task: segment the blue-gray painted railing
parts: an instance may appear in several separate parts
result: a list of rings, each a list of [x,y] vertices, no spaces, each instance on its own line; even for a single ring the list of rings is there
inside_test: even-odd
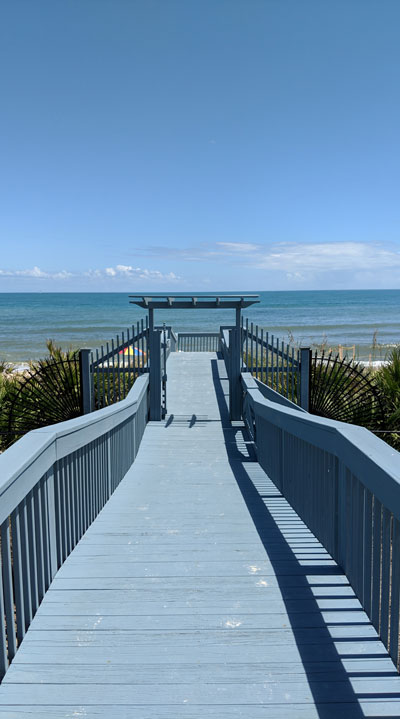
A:
[[[26,632],[35,613],[56,572],[104,505],[131,465],[137,453],[147,420],[149,375],[144,375],[137,380],[125,400],[91,414],[30,432],[0,456],[0,512],[1,546],[0,601],[0,677],[4,674]]]
[[[250,323],[247,318],[245,325],[242,322],[242,371],[248,371],[254,376],[286,397],[308,410],[309,377],[310,367],[306,366],[310,353],[309,349],[301,350],[280,339],[257,325]]]
[[[281,397],[270,389],[263,397],[259,385],[250,373],[243,373],[242,380],[244,395],[243,416],[256,444],[258,461],[295,510],[344,570],[363,607],[372,621],[394,661],[399,667],[400,549],[400,454],[365,428],[317,417],[301,410],[294,404],[283,405]]]
[[[178,351],[193,352],[216,352],[219,348],[219,339],[220,337],[219,332],[178,332]]]
[[[137,377],[148,371],[149,354],[148,349],[148,317],[122,332],[113,339],[91,353],[88,362],[90,377],[90,385],[88,385],[87,372],[82,379],[82,389],[83,401],[86,412],[99,409],[124,399]]]
[[[238,330],[234,327],[221,327],[219,348],[224,360],[230,384],[230,413],[231,419],[238,419],[240,414],[241,388],[237,380],[241,372],[249,372],[259,381],[270,387],[283,396],[307,410],[309,406],[310,378],[310,367],[311,351],[307,348],[297,349],[271,335],[246,320],[246,325],[242,325],[240,329],[240,339],[237,338]]]

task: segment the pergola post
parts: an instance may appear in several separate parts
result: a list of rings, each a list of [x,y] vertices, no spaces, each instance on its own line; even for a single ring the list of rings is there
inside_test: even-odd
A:
[[[149,307],[149,355],[150,369],[149,376],[150,398],[150,412],[149,416],[151,421],[159,421],[162,419],[161,396],[161,331],[154,329],[154,309]]]
[[[236,306],[236,326],[230,330],[229,353],[230,366],[229,377],[229,405],[230,419],[235,421],[241,419],[241,398],[242,394],[241,385],[241,308]]]

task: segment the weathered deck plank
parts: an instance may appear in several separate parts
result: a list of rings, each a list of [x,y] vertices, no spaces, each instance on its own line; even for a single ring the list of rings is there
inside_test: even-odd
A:
[[[14,719],[36,718],[200,719],[206,716],[221,719],[357,719],[361,717],[400,717],[400,678],[343,574],[255,462],[251,443],[245,440],[241,426],[231,427],[226,415],[226,381],[220,382],[215,354],[171,354],[168,367],[168,422],[149,423],[134,466],[56,576],[0,689],[0,717]]]

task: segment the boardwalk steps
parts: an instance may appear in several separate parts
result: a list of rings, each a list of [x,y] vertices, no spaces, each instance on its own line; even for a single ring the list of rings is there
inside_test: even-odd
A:
[[[220,719],[357,719],[363,717],[400,717],[400,679],[389,656],[340,569],[286,501],[255,460],[253,447],[241,422],[229,423],[226,407],[227,384],[222,364],[213,353],[171,355],[168,367],[168,415],[165,421],[148,423],[136,460],[122,482],[56,575],[0,688],[0,717],[12,719],[34,718],[199,719],[207,716]]]

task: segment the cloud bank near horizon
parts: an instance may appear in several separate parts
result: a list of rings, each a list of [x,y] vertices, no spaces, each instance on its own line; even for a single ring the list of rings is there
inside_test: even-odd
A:
[[[132,251],[132,256],[139,257],[157,258],[158,269],[127,264],[117,264],[100,269],[72,270],[44,270],[36,266],[31,269],[0,269],[0,291],[6,283],[7,289],[24,290],[28,284],[31,288],[55,287],[61,291],[66,291],[70,288],[87,291],[104,291],[153,288],[157,290],[172,287],[176,290],[191,288],[195,289],[208,288],[212,284],[220,290],[228,290],[240,286],[260,289],[276,289],[395,288],[400,288],[400,250],[395,246],[389,246],[382,243],[352,242],[319,243],[303,242],[254,243],[250,242],[224,242],[220,241],[177,248],[172,247],[152,246],[137,248]]]

